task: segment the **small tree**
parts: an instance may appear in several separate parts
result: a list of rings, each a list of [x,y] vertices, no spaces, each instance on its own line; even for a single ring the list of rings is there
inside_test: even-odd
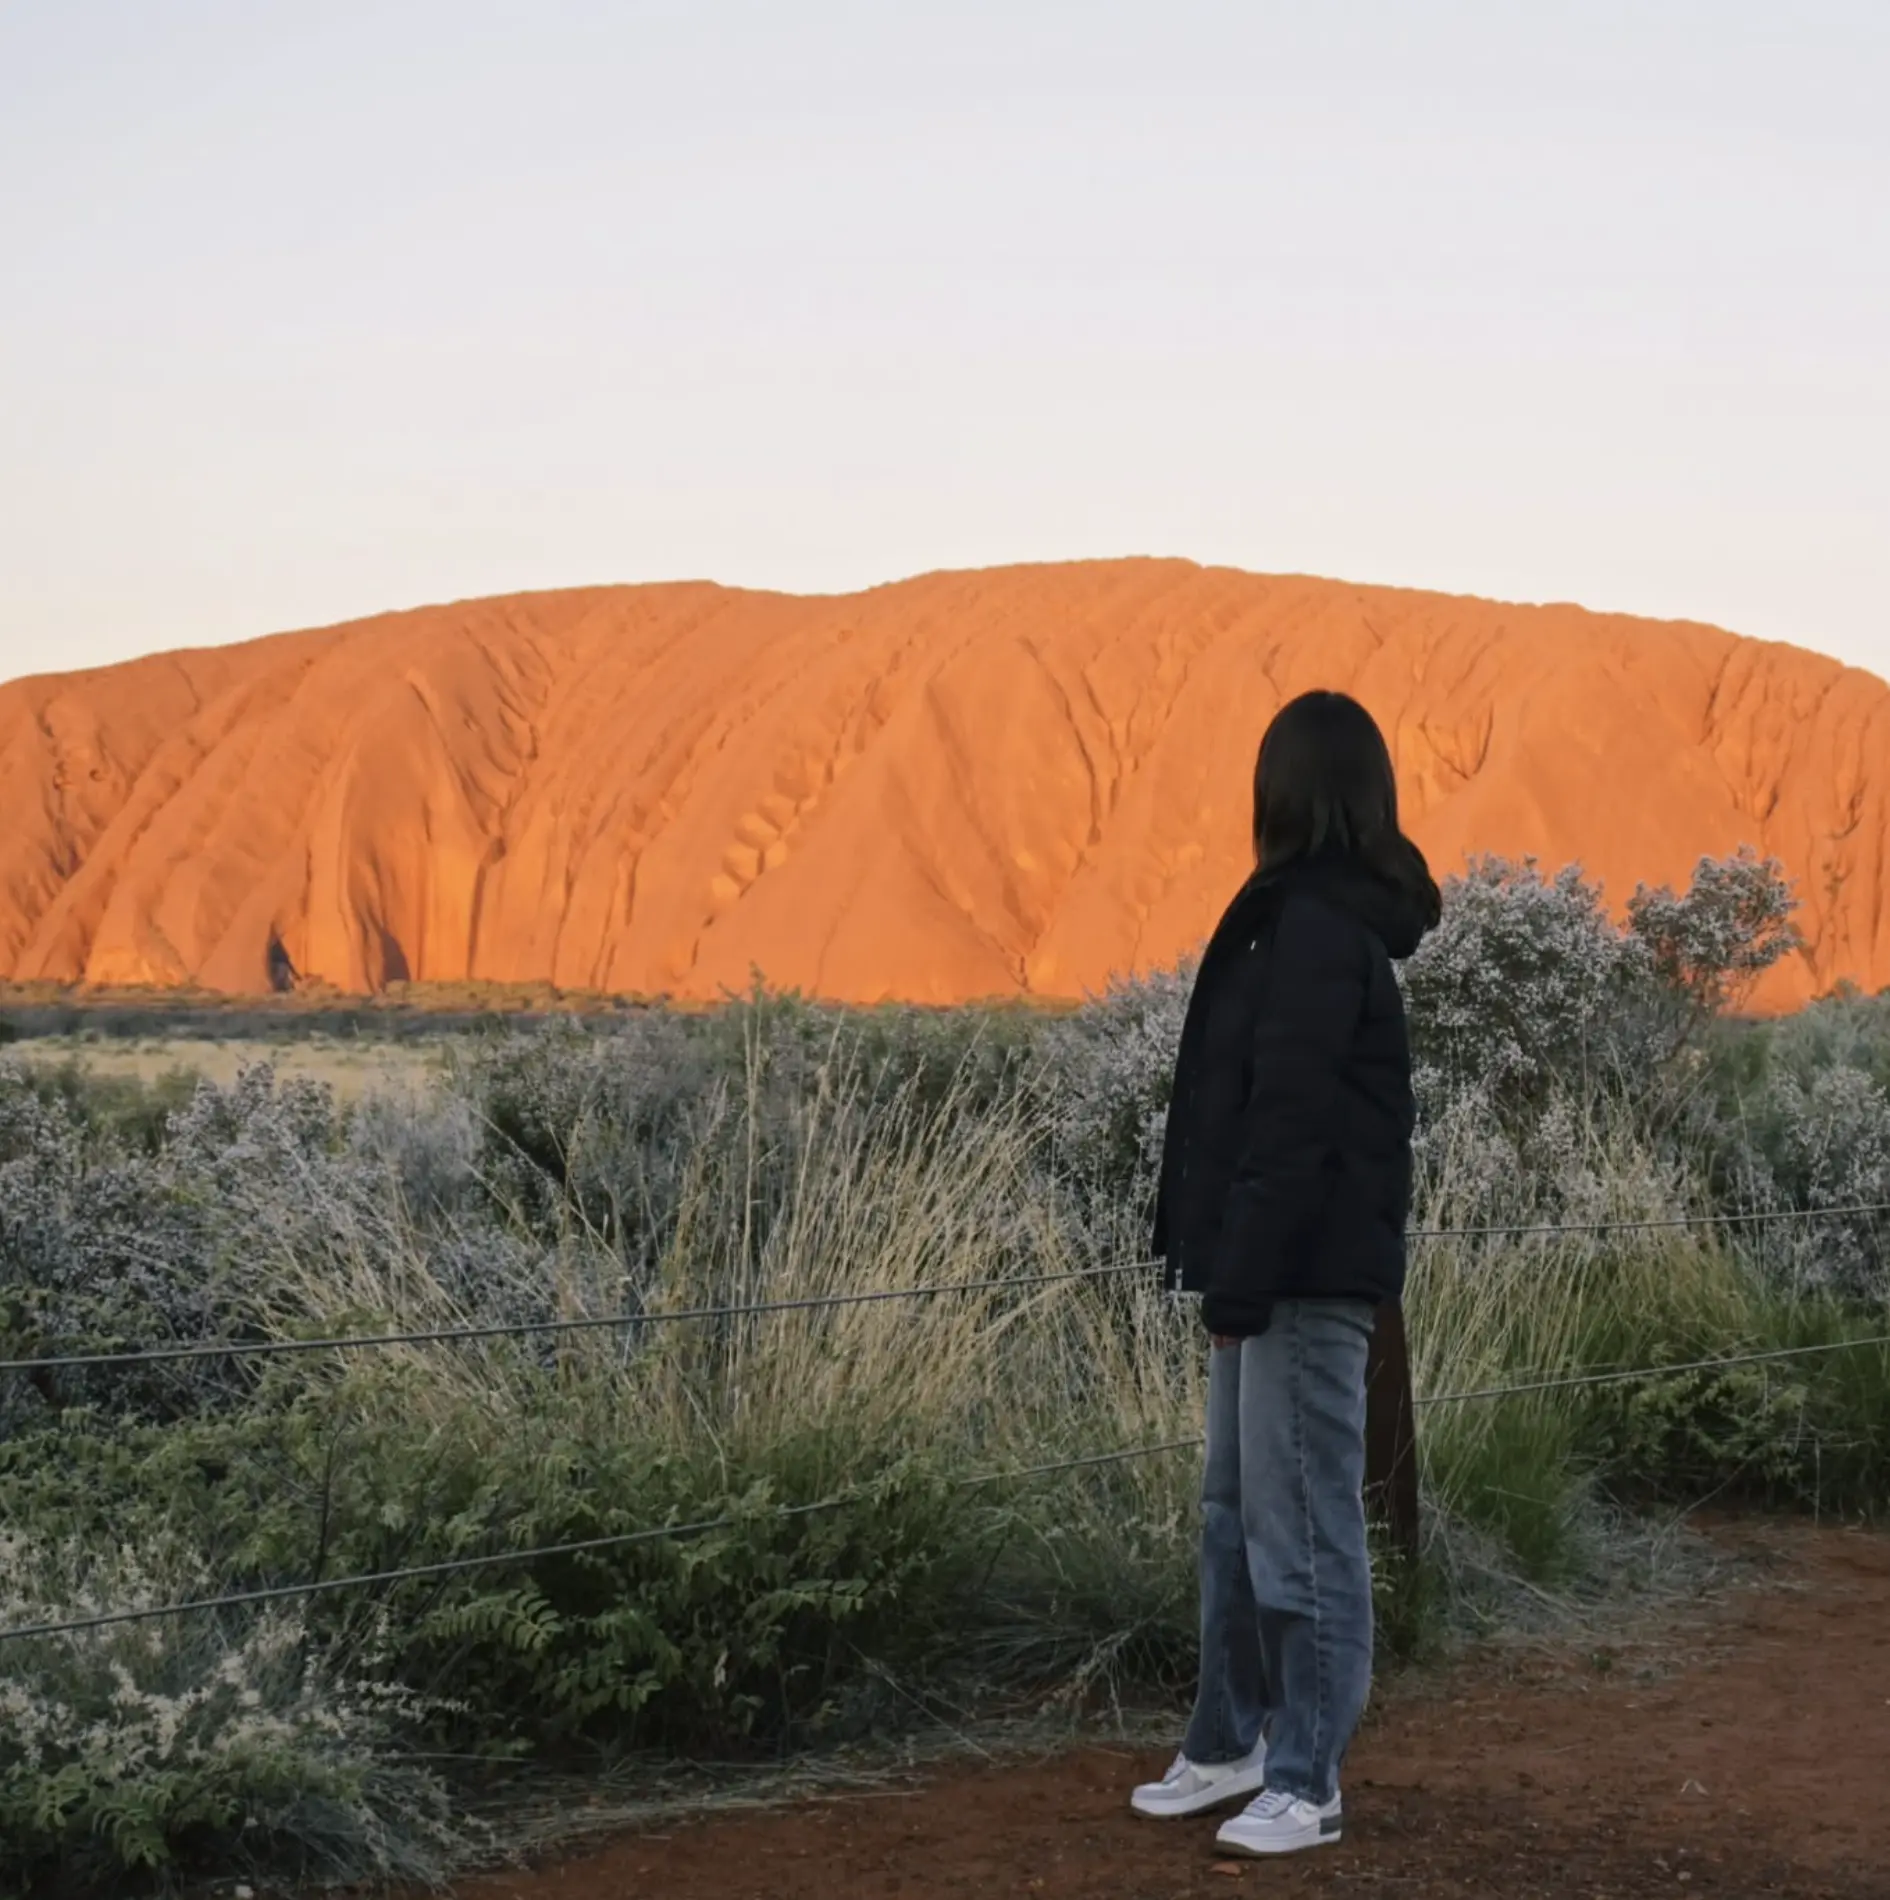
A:
[[[1746,1001],[1760,976],[1804,944],[1793,918],[1797,900],[1779,862],[1743,846],[1732,858],[1700,858],[1687,893],[1677,896],[1670,887],[1638,886],[1627,907],[1628,931],[1646,949],[1655,977],[1700,1020],[1720,1014]]]

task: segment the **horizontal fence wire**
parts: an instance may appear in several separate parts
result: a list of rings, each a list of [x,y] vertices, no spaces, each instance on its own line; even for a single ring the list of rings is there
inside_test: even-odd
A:
[[[0,1629],[0,1642],[66,1635],[176,1616],[254,1606],[409,1581],[444,1577],[478,1569],[681,1539],[739,1527],[747,1518],[729,1513],[718,1517],[513,1551],[492,1552],[381,1571],[260,1588],[175,1603],[104,1612],[78,1618]],[[1017,1481],[1159,1454],[1200,1444],[1199,1435],[1110,1452],[1087,1454],[1019,1469],[986,1472],[958,1481],[963,1489]],[[874,1493],[859,1489],[759,1514],[780,1522],[866,1502]]]
[[[274,1358],[325,1352],[473,1342],[506,1337],[540,1337],[866,1306],[903,1300],[1015,1290],[1148,1272],[1163,1264],[1159,1259],[1145,1259],[1037,1274],[992,1277],[764,1301],[547,1320],[498,1321],[370,1334],[251,1341],[235,1340],[0,1359],[0,1374],[113,1370],[218,1358]],[[1411,1229],[1411,1241],[1501,1239],[1671,1230],[1798,1221],[1822,1221],[1890,1215],[1890,1202],[1824,1208],[1734,1212],[1649,1218]]]
[[[1149,1259],[1040,1274],[1003,1276],[777,1300],[536,1321],[492,1322],[376,1334],[259,1341],[198,1342],[186,1345],[0,1361],[0,1373],[42,1370],[91,1370],[224,1357],[277,1357],[321,1352],[477,1341],[496,1338],[546,1336],[872,1305],[908,1299],[1025,1288],[1148,1271],[1158,1263]]]
[[[98,1613],[84,1617],[0,1629],[0,1643],[73,1635],[104,1628],[464,1573],[474,1570],[686,1538],[739,1527],[743,1517],[726,1516],[514,1551],[501,1551],[376,1572],[267,1587],[181,1602]],[[1813,1357],[1852,1349],[1890,1348],[1890,1333],[1615,1371],[1581,1374],[1419,1397],[1413,1402],[1420,1407],[1497,1399]],[[1157,1443],[1071,1457],[1023,1468],[983,1473],[957,1481],[966,1489],[1109,1465],[1202,1446],[1205,1438],[1196,1434]],[[857,1489],[831,1497],[764,1513],[780,1522],[866,1501],[873,1493]]]
[[[1851,1218],[1890,1215],[1890,1201],[1804,1209],[1730,1211],[1676,1216],[1480,1226],[1408,1229],[1409,1240],[1509,1238],[1576,1233],[1631,1232]]]
[[[1890,1347],[1890,1333],[1705,1358],[1650,1367],[1602,1370],[1414,1398],[1417,1407],[1495,1399],[1554,1391],[1595,1387],[1718,1369],[1800,1359],[1852,1350]]]

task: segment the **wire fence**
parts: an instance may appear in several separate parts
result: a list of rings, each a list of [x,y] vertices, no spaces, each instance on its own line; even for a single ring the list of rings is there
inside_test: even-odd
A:
[[[1159,1264],[1151,1259],[1044,1273],[925,1283],[913,1286],[775,1300],[531,1321],[500,1321],[375,1334],[258,1341],[197,1342],[186,1345],[0,1361],[0,1372],[115,1369],[206,1358],[276,1357],[330,1351],[469,1342],[501,1337],[538,1337],[688,1322],[702,1322],[851,1307],[956,1294],[1019,1289],[1144,1272]]]
[[[474,1570],[689,1538],[739,1526],[749,1520],[735,1513],[717,1517],[513,1551],[497,1551],[374,1572],[258,1588],[181,1602],[101,1612],[83,1617],[0,1629],[0,1643],[73,1634],[169,1617],[249,1607],[361,1588],[449,1576]],[[980,1487],[1120,1462],[1202,1444],[1200,1434],[1151,1445],[1081,1455],[1014,1470],[986,1472],[957,1481],[962,1488]],[[870,1489],[857,1488],[803,1504],[777,1507],[760,1515],[779,1521],[792,1520],[867,1501],[875,1495]]]
[[[1043,1273],[923,1283],[911,1286],[825,1294],[786,1299],[537,1320],[495,1321],[375,1333],[260,1340],[222,1340],[0,1359],[0,1375],[113,1370],[214,1359],[267,1359],[320,1353],[477,1342],[504,1337],[545,1337],[693,1322],[703,1323],[987,1292],[1009,1292],[1151,1272],[1163,1263],[1151,1257]],[[1854,1219],[1890,1215],[1890,1203],[1866,1203],[1813,1209],[1760,1210],[1643,1218],[1411,1229],[1410,1241],[1517,1239]]]
[[[387,1570],[263,1587],[191,1600],[101,1612],[82,1617],[0,1628],[0,1644],[67,1636],[153,1620],[229,1610],[461,1574],[477,1570],[684,1539],[738,1527],[748,1519],[733,1513],[717,1517],[511,1551],[494,1551]],[[1626,1369],[1576,1374],[1415,1398],[1418,1407],[1485,1401],[1822,1356],[1851,1350],[1890,1349],[1890,1333]],[[1203,1446],[1203,1435],[1195,1434],[1161,1442],[1075,1456],[1026,1467],[981,1473],[957,1481],[962,1488],[982,1487],[1115,1464]],[[772,1509],[762,1515],[784,1522],[868,1501],[875,1493],[856,1488],[819,1500]]]
[[[217,1341],[0,1360],[0,1373],[115,1370],[216,1358],[252,1358],[579,1333],[654,1325],[770,1316],[984,1292],[1009,1292],[1147,1272],[1162,1264],[1152,1258],[1045,1273],[1001,1276],[772,1300],[550,1320],[498,1322],[299,1339]],[[691,1538],[739,1526],[745,1518],[725,1516],[513,1551],[495,1551],[374,1572],[309,1580],[0,1629],[0,1643],[65,1636],[151,1620],[223,1611],[461,1574],[476,1570]],[[1641,1218],[1412,1229],[1410,1240],[1493,1240],[1854,1219],[1890,1214],[1890,1203],[1859,1203],[1815,1209],[1765,1210]],[[1482,1401],[1890,1346],[1890,1334],[1658,1365],[1572,1374],[1415,1398],[1418,1407]],[[1015,1469],[986,1472],[958,1481],[965,1487],[981,1487],[1113,1464],[1201,1446],[1197,1435]],[[859,1503],[871,1493],[854,1490],[769,1512],[776,1520],[791,1520]]]

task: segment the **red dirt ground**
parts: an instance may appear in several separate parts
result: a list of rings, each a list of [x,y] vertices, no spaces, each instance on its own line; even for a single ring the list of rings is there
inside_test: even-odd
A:
[[[1789,1561],[1649,1652],[1626,1645],[1607,1669],[1595,1653],[1529,1659],[1497,1669],[1487,1659],[1396,1690],[1356,1744],[1346,1777],[1348,1833],[1340,1847],[1282,1863],[1228,1863],[1213,1852],[1213,1822],[1139,1823],[1124,1805],[1131,1782],[1166,1765],[1158,1756],[1094,1746],[1051,1757],[942,1769],[893,1792],[671,1823],[537,1873],[492,1876],[459,1884],[454,1900],[929,1900],[987,1894],[1050,1900],[1174,1900],[1249,1892],[1294,1896],[1383,1895],[1389,1900],[1635,1900],[1645,1895],[1789,1896],[1791,1900],[1890,1900],[1890,1539],[1825,1529],[1795,1535]]]

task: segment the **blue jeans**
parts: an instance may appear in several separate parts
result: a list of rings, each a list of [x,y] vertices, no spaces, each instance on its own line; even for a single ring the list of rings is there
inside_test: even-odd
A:
[[[1374,1314],[1364,1302],[1282,1299],[1266,1333],[1211,1352],[1200,1564],[1201,1650],[1199,1691],[1182,1747],[1189,1759],[1206,1764],[1240,1759],[1267,1736],[1267,1788],[1324,1804],[1336,1793],[1339,1768],[1365,1706],[1371,1679],[1373,1629],[1370,1563],[1363,1496],[1367,1358]]]

